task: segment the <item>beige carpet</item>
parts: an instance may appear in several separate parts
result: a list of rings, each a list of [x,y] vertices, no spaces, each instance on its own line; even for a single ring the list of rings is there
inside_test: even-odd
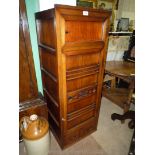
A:
[[[98,130],[89,136],[80,141],[68,148],[62,151],[59,146],[52,134],[51,135],[51,146],[49,155],[127,155],[128,153],[130,143],[133,132],[133,130],[129,129],[128,126],[128,121],[125,122],[125,124],[121,124],[120,121],[117,120],[113,122],[111,119],[111,114],[115,112],[116,113],[122,113],[122,109],[121,109],[110,101],[105,98],[102,98],[99,120],[98,125]],[[19,144],[19,155],[26,155],[26,154],[23,142]]]

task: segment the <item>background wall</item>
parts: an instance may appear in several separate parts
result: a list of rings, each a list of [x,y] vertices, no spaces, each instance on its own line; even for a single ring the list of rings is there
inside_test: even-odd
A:
[[[62,4],[76,6],[76,0],[39,0],[40,6],[40,11],[45,10],[51,8],[55,7],[54,6],[54,4]]]
[[[130,20],[135,20],[135,0],[119,0],[118,10],[119,8],[117,18],[121,18],[122,17],[126,18],[130,18]]]
[[[116,24],[115,23],[114,27],[118,27],[117,26],[118,19],[123,18],[129,18],[129,22],[130,21],[132,20],[133,24],[133,29],[135,26],[134,22],[135,20],[135,0],[119,0],[118,9],[117,13],[116,11],[116,16],[115,20]],[[128,41],[129,39],[128,37],[124,37],[123,43],[124,41],[125,45],[125,48],[120,50],[118,47],[120,46],[124,47],[124,44],[123,46],[118,42],[116,41],[120,39],[118,38],[123,38],[121,37],[117,38],[113,37],[111,42],[113,42],[114,46],[111,44],[111,47],[108,48],[107,59],[107,61],[114,61],[112,60],[118,61],[122,60],[123,54],[124,56],[124,51],[128,49],[126,49],[127,45],[126,47],[127,43],[127,39]],[[117,44],[117,46],[114,50],[114,48]],[[112,48],[113,48],[113,50],[109,50]],[[110,38],[109,39],[110,41]]]
[[[37,38],[36,30],[35,19],[34,13],[39,11],[39,0],[25,0],[26,3],[27,15],[29,26],[30,35],[32,50],[33,52],[34,64],[36,75],[37,80],[38,90],[39,91],[42,93],[43,92],[42,85],[41,75],[40,66],[39,55],[38,51]]]

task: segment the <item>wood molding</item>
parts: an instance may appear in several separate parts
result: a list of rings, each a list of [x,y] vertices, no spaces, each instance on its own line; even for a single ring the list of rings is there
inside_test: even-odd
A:
[[[55,54],[56,50],[53,48],[46,45],[40,43],[40,44],[37,45],[41,48],[47,49],[45,50],[52,52],[50,53]]]

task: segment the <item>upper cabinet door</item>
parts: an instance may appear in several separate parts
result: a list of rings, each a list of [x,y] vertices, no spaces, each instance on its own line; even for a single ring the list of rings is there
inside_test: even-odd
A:
[[[100,11],[93,9],[88,9],[84,10],[84,8],[79,8],[75,9],[71,8],[62,8],[59,6],[60,7],[56,7],[56,8],[60,14],[60,25],[62,40],[61,42],[62,44],[75,42],[84,42],[103,41],[103,37],[105,32],[103,26],[104,28],[104,22],[110,17],[110,13],[107,11]]]
[[[66,21],[65,24],[65,41],[68,42],[74,42],[87,41],[102,40],[102,22],[83,21],[76,21],[72,20],[70,21]]]

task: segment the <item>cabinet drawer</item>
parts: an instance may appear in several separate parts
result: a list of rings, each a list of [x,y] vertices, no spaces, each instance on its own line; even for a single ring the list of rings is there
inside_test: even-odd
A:
[[[78,141],[79,140],[89,134],[96,130],[95,119],[96,118],[92,118],[82,124],[81,126],[75,129],[68,131],[68,132],[64,137],[64,145],[66,145],[66,146],[73,143],[74,142]]]
[[[98,64],[99,64],[99,60],[100,56],[99,50],[96,50],[95,53],[84,54],[76,55],[71,55],[66,57],[66,69],[68,70],[72,70],[78,68],[86,68],[87,70],[87,66],[94,66]],[[85,53],[85,51],[82,52]]]
[[[76,102],[73,102],[67,105],[67,113],[70,113],[75,111],[80,110],[80,109],[85,107],[96,102],[96,94],[94,94],[92,95],[87,97],[80,100]]]
[[[92,104],[88,106],[77,111],[67,114],[67,129],[70,129],[89,119],[95,115],[95,104]]]
[[[94,94],[97,92],[97,84],[95,84],[81,89],[75,90],[77,91],[68,92],[67,96],[68,102],[69,103],[75,102],[85,98]]]
[[[97,83],[98,79],[98,75],[96,74],[90,73],[94,75],[85,76],[85,77],[78,78],[71,80],[67,81],[67,91],[74,91],[78,89],[85,88],[83,87],[88,87],[90,85],[94,85],[92,84]]]

